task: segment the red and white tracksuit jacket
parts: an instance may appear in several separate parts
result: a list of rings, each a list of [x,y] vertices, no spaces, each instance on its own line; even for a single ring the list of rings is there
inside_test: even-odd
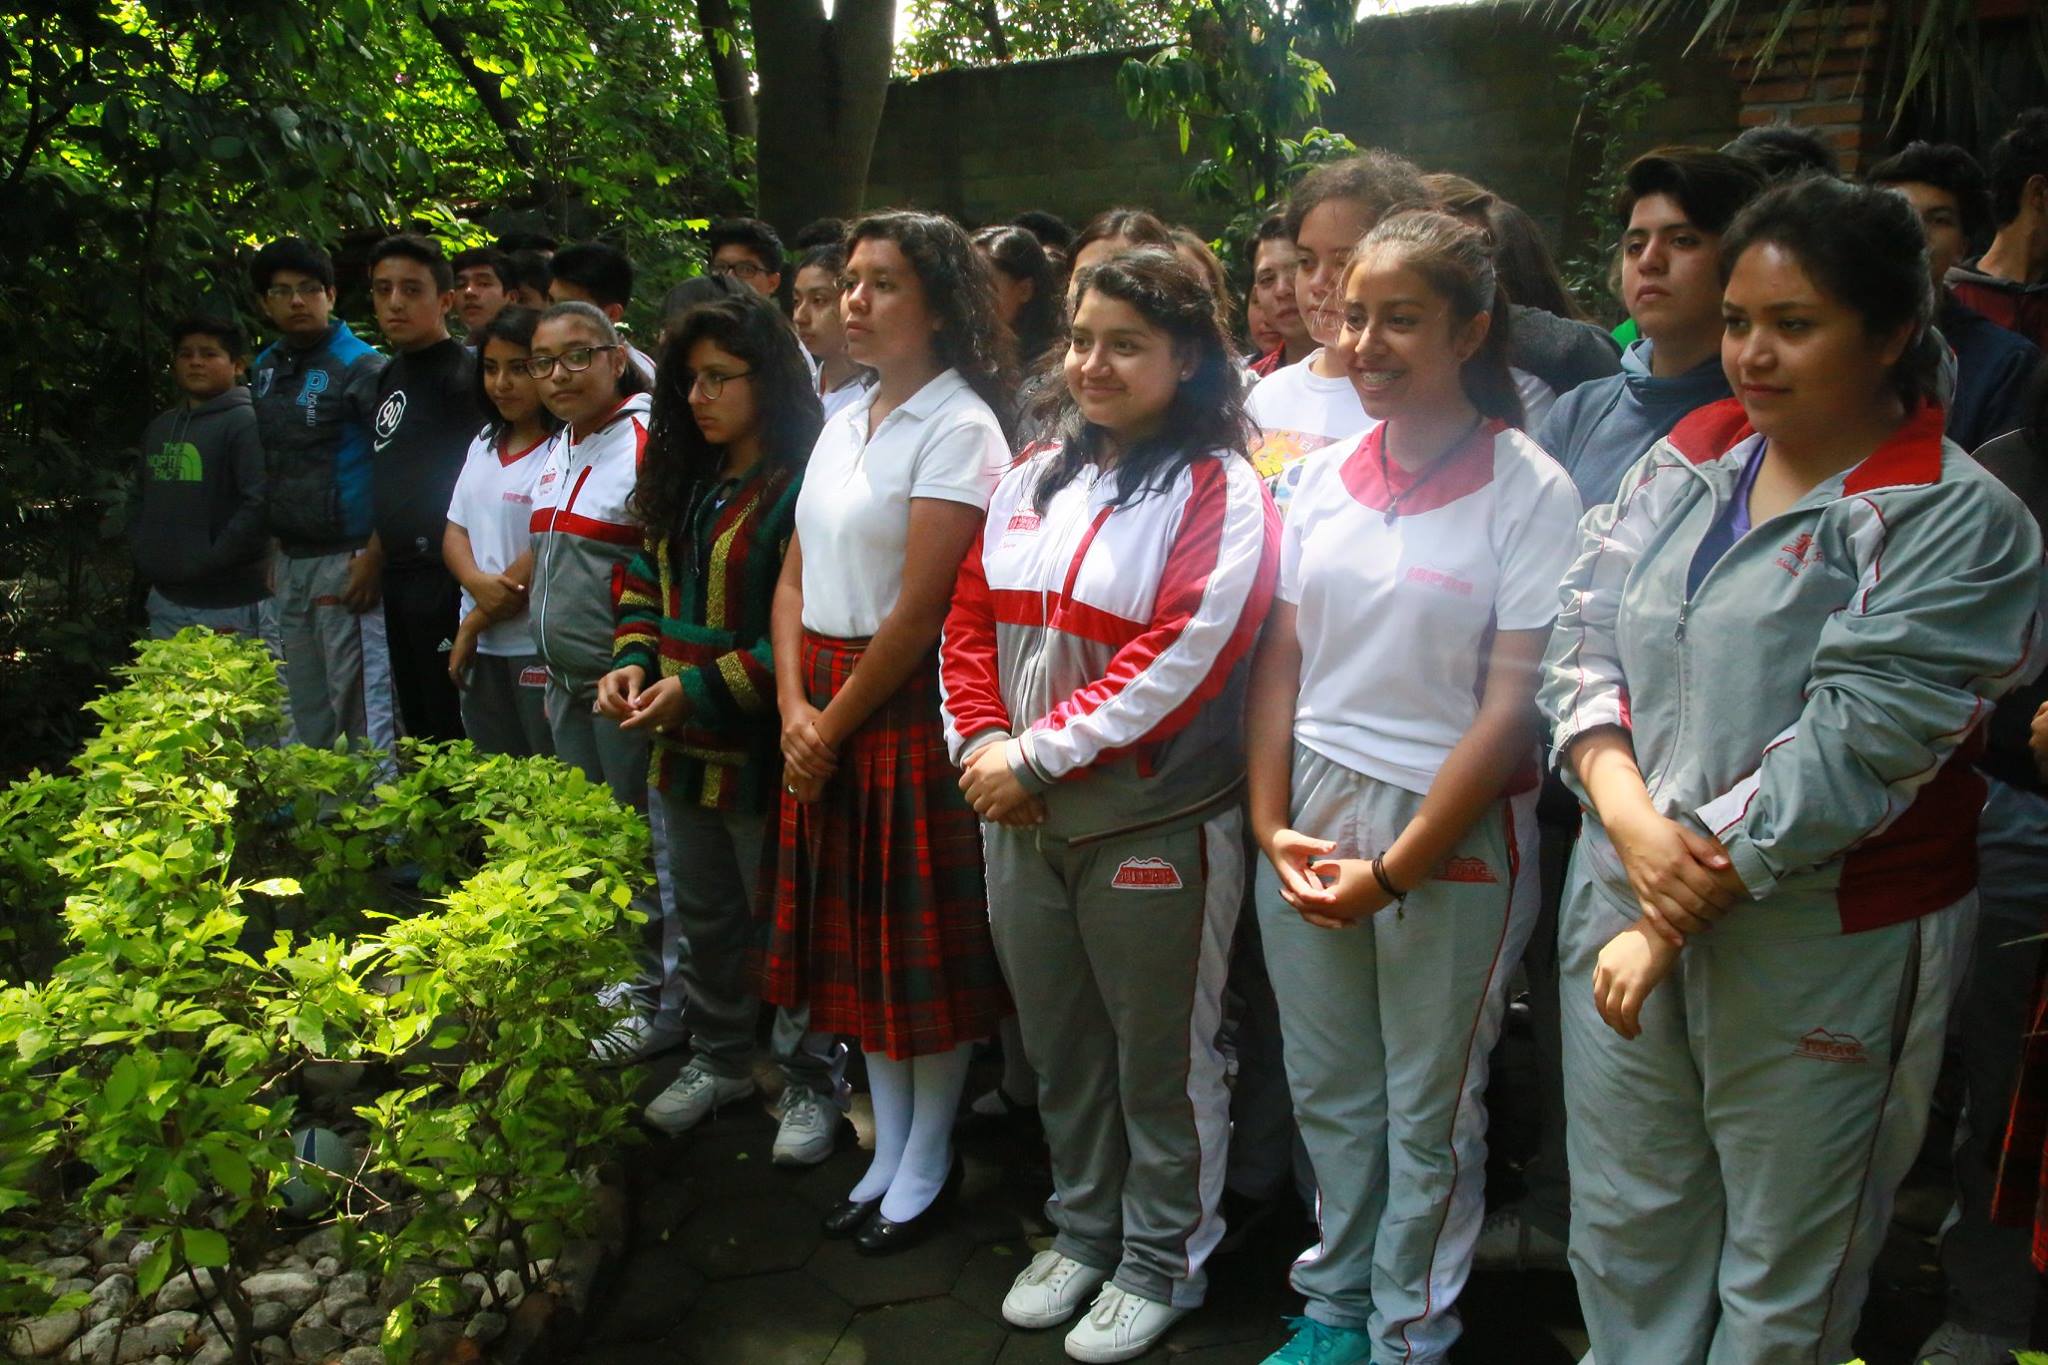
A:
[[[1028,789],[1046,794],[1049,836],[1104,836],[1137,827],[1203,818],[1236,793],[1243,771],[1242,702],[1250,652],[1267,613],[1277,580],[1279,521],[1270,498],[1247,458],[1232,450],[1192,460],[1162,487],[1115,508],[1116,478],[1089,465],[1039,512],[1035,490],[1058,445],[1027,450],[993,494],[980,541],[963,562],[940,648],[943,714],[950,753],[957,763],[988,743],[1007,742],[1012,769]],[[1071,784],[1062,779],[1086,771],[1092,780]]]

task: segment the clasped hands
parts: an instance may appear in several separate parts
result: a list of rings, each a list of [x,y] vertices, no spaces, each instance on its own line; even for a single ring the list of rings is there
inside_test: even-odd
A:
[[[966,758],[958,784],[978,815],[984,820],[1011,827],[1028,828],[1043,824],[1047,817],[1046,805],[1041,797],[1026,790],[1011,768],[1008,750],[1014,739],[987,743]]]
[[[1260,842],[1279,879],[1282,898],[1309,924],[1328,929],[1348,929],[1389,905],[1391,899],[1372,872],[1370,859],[1328,857],[1337,846],[1331,841],[1316,838],[1290,828],[1279,829]]]
[[[1596,963],[1593,986],[1595,1005],[1604,1021],[1625,1039],[1640,1036],[1640,1012],[1648,996],[1673,968],[1688,936],[1706,931],[1748,892],[1719,841],[1658,813],[1647,804],[1604,826],[1627,874],[1640,909],[1641,917],[1602,948]]]

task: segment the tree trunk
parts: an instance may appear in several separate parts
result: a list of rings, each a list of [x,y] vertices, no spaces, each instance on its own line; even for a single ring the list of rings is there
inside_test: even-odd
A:
[[[697,9],[700,36],[705,46],[719,101],[721,118],[735,169],[745,175],[751,153],[743,155],[742,142],[758,137],[758,121],[745,53],[741,44],[738,25],[729,0],[698,0]]]
[[[760,213],[787,236],[816,217],[851,217],[862,208],[870,162],[886,96],[894,44],[894,0],[837,0],[832,18],[825,17],[822,0],[779,0],[752,7],[758,92]]]

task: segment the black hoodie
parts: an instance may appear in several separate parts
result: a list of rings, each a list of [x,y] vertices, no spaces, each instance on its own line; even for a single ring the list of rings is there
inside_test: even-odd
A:
[[[130,538],[137,571],[168,600],[193,609],[241,606],[266,598],[267,542],[264,457],[249,388],[236,386],[196,406],[179,405],[158,416],[143,433],[139,474],[131,498]]]

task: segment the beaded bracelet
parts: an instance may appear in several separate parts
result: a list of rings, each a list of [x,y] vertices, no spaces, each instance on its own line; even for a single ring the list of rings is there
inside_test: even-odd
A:
[[[1392,882],[1384,867],[1384,853],[1375,856],[1371,861],[1371,871],[1380,888],[1393,902],[1397,909],[1397,918],[1405,917],[1405,903],[1407,892],[1397,889]]]

